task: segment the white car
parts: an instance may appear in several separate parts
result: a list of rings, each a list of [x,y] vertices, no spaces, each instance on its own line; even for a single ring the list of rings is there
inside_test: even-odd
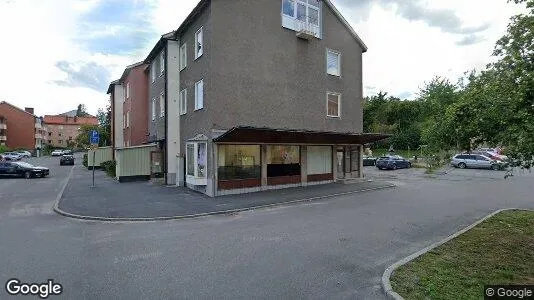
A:
[[[9,161],[18,161],[22,159],[22,157],[19,153],[13,152],[6,152],[2,154],[4,160]]]
[[[16,152],[24,158],[28,158],[32,157],[32,154],[28,151],[27,151],[21,150],[23,151],[18,151]]]
[[[63,154],[63,150],[54,150],[51,154],[51,156],[62,156]]]

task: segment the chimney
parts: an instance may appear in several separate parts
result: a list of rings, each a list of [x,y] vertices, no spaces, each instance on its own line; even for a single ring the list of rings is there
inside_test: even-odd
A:
[[[33,115],[34,113],[34,108],[25,107],[25,111]]]

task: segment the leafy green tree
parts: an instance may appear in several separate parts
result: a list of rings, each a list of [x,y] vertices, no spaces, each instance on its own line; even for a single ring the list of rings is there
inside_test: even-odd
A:
[[[78,117],[85,117],[89,115],[87,112],[86,108],[84,104],[79,104],[77,108],[76,115]]]

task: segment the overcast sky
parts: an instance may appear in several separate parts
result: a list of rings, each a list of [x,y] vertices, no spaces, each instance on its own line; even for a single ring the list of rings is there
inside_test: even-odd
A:
[[[3,70],[0,74],[0,99],[21,107],[34,107],[37,115],[62,113],[76,108],[77,104],[83,103],[93,115],[98,109],[106,106],[108,99],[106,91],[110,81],[118,78],[126,65],[144,59],[161,34],[176,29],[199,0],[0,0],[0,55],[3,59]],[[523,7],[511,4],[504,0],[335,0],[334,3],[364,41],[370,49],[364,55],[364,96],[375,94],[381,90],[402,98],[413,99],[420,86],[436,75],[445,76],[456,82],[457,78],[470,69],[484,67],[489,60],[495,41],[505,33],[509,17],[521,11]]]

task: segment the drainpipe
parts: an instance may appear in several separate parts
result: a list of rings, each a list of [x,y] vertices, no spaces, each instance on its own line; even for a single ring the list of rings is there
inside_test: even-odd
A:
[[[164,58],[165,72],[164,76],[165,84],[164,100],[165,104],[164,128],[165,138],[165,151],[163,156],[164,160],[164,168],[165,184],[169,184],[168,181],[168,165],[167,167],[168,161],[169,148],[168,129],[168,73],[169,69],[167,64],[168,58],[167,60],[168,50],[167,52],[168,44],[168,40],[165,40],[165,45],[163,50],[164,54]]]

